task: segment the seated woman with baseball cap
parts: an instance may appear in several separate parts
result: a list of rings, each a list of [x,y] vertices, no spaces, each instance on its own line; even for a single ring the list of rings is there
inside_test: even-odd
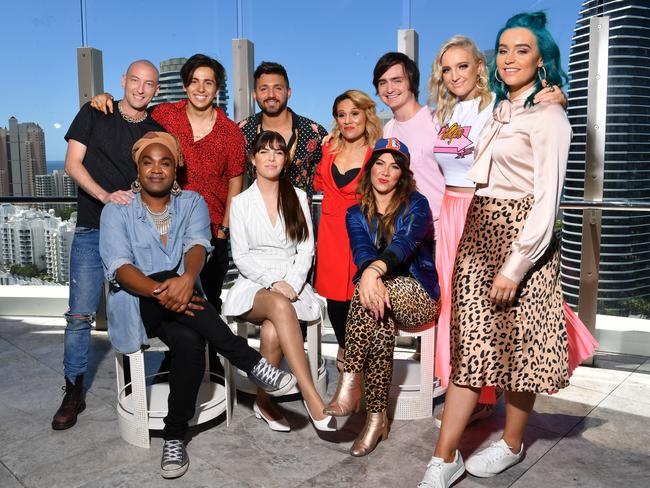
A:
[[[270,364],[242,338],[233,334],[204,296],[199,278],[207,253],[213,249],[210,243],[210,221],[206,203],[200,195],[191,191],[182,191],[175,179],[177,167],[184,164],[179,144],[174,136],[163,132],[148,132],[134,144],[132,154],[137,166],[138,177],[132,185],[135,197],[129,205],[107,204],[102,211],[100,229],[100,253],[106,277],[111,283],[108,301],[109,335],[114,348],[123,353],[131,353],[147,345],[147,337],[158,336],[171,350],[171,362],[169,380],[168,414],[164,420],[164,442],[160,474],[165,478],[175,478],[185,474],[189,464],[184,442],[189,420],[194,416],[196,400],[205,367],[205,342],[214,345],[218,352],[243,371],[260,387],[272,395],[282,395],[292,388],[296,381],[294,377]]]
[[[379,441],[388,436],[387,404],[392,377],[393,355],[396,327],[406,330],[417,328],[436,319],[439,312],[439,290],[433,258],[433,222],[427,199],[416,191],[408,148],[396,138],[378,140],[369,161],[365,165],[357,191],[360,195],[360,203],[347,210],[346,223],[354,261],[358,269],[354,279],[356,286],[347,319],[344,371],[340,377],[336,392],[330,404],[324,409],[324,413],[336,416],[347,416],[360,407],[362,376],[364,376],[367,416],[364,428],[349,450],[353,456],[363,456],[371,452]]]

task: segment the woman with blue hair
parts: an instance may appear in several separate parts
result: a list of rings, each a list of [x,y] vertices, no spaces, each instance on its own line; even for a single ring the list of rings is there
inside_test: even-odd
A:
[[[478,477],[493,476],[520,461],[523,454],[523,434],[537,393],[555,391],[568,385],[568,343],[559,276],[559,248],[553,229],[567,163],[571,129],[563,108],[557,104],[535,104],[535,96],[546,84],[561,86],[567,79],[560,66],[559,49],[546,28],[546,15],[540,12],[513,16],[498,33],[495,47],[496,57],[490,69],[490,85],[496,95],[495,110],[480,135],[474,163],[467,176],[477,184],[457,254],[452,284],[451,347],[452,368],[438,444],[420,486],[442,488],[450,486],[467,471]],[[492,384],[506,391],[506,423],[501,439],[468,459],[465,465],[458,449],[462,434],[477,403],[481,387]]]

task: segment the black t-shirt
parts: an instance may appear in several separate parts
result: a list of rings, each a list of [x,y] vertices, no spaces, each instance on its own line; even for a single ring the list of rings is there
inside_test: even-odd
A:
[[[84,104],[73,121],[65,137],[66,142],[72,139],[85,145],[87,149],[83,162],[85,168],[96,183],[109,193],[119,190],[127,190],[138,174],[131,156],[132,145],[148,131],[165,131],[149,114],[144,121],[137,123],[128,122],[122,118],[117,107],[118,102],[114,102],[114,113],[107,115],[91,108],[89,103]],[[104,205],[79,187],[77,202],[77,226],[99,228],[101,211]]]

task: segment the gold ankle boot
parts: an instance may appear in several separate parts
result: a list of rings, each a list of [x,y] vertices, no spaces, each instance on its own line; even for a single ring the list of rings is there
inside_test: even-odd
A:
[[[388,436],[388,421],[386,411],[376,413],[372,412],[367,413],[366,423],[361,433],[355,440],[350,450],[351,455],[358,457],[365,456],[374,450],[380,440],[385,440]]]
[[[340,416],[347,416],[354,412],[358,412],[362,393],[362,373],[343,372],[340,376],[334,396],[328,405],[324,408],[323,413],[327,415]]]

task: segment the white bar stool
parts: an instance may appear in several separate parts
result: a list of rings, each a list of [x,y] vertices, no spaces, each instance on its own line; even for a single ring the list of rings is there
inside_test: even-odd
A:
[[[165,427],[163,420],[167,414],[167,400],[169,393],[169,383],[163,382],[147,386],[146,379],[165,373],[145,374],[144,352],[168,352],[168,348],[159,338],[150,338],[150,348],[129,354],[115,353],[117,385],[117,403],[118,423],[121,437],[127,442],[138,447],[150,448],[149,430],[161,430]],[[188,424],[197,425],[209,421],[226,412],[226,426],[230,425],[232,415],[233,395],[231,379],[233,367],[224,357],[224,386],[210,381],[210,372],[206,346],[206,368],[197,398],[195,417]],[[124,372],[124,356],[129,356],[131,383],[125,383]],[[126,392],[128,386],[132,387],[130,394]]]

